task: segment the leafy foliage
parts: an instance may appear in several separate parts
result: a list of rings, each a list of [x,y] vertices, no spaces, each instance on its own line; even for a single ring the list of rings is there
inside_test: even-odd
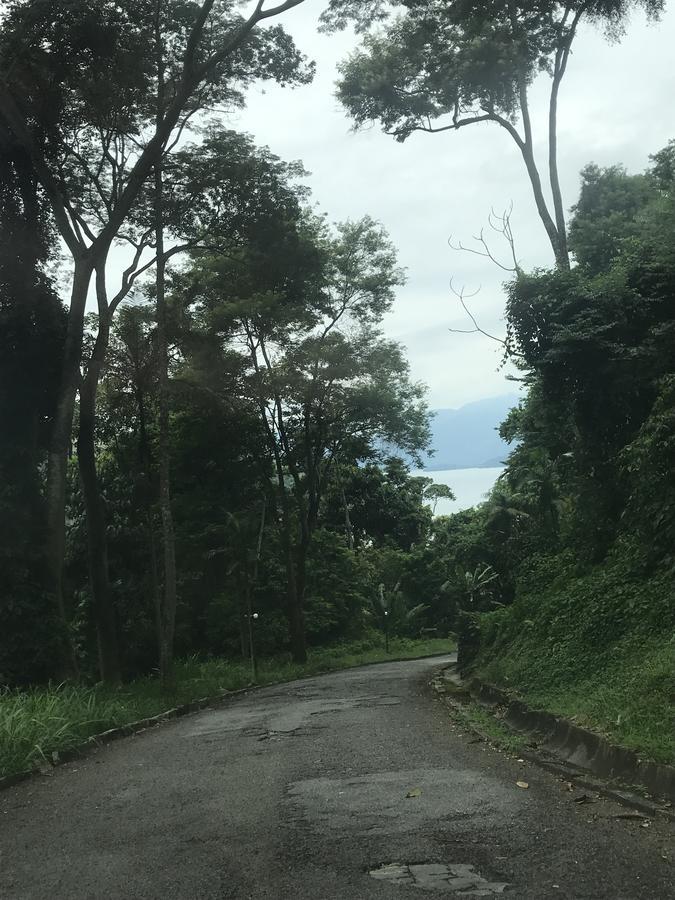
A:
[[[514,445],[505,471],[487,502],[462,521],[453,516],[448,523],[461,535],[450,546],[475,584],[484,566],[493,565],[495,597],[503,607],[459,618],[460,652],[463,663],[523,694],[531,702],[603,729],[621,742],[664,761],[672,760],[670,689],[674,662],[672,580],[675,500],[672,483],[674,435],[673,344],[675,273],[672,248],[675,235],[672,143],[654,157],[646,174],[633,176],[619,167],[583,169],[581,194],[570,228],[570,241],[579,265],[571,271],[522,272],[509,286],[507,352],[513,355],[530,390],[501,426],[501,435]]]
[[[675,645],[671,639],[675,625],[671,579],[661,575],[646,579],[640,569],[633,568],[630,549],[620,545],[606,565],[577,574],[567,557],[541,557],[537,573],[531,572],[515,605],[481,617],[481,645],[477,662],[485,676],[523,693],[533,704],[600,729],[620,743],[667,763],[675,757],[672,735],[672,675],[675,665]]]
[[[48,216],[26,154],[10,140],[0,144],[0,243],[13,251],[0,253],[0,569],[3,575],[0,585],[0,609],[3,621],[3,639],[0,649],[0,680],[24,680],[48,676],[54,661],[56,624],[45,576],[44,543],[44,504],[42,478],[55,400],[54,384],[63,344],[64,312],[48,272],[52,251]]]

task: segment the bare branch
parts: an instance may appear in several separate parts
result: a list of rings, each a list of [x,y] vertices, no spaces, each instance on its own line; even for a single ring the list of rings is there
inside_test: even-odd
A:
[[[501,345],[504,349],[504,354],[503,363],[507,357],[511,358],[515,357],[522,358],[522,354],[514,350],[508,340],[496,336],[488,332],[479,325],[478,321],[466,303],[467,299],[474,297],[480,292],[481,287],[468,294],[463,286],[459,291],[454,286],[452,278],[450,284],[450,290],[459,301],[464,311],[474,326],[472,329],[461,329],[449,328],[450,333],[465,334],[480,334]]]
[[[522,270],[516,255],[514,238],[511,226],[511,218],[513,204],[500,215],[492,208],[488,216],[488,223],[490,228],[504,239],[508,245],[513,265],[507,265],[503,263],[495,256],[486,239],[482,227],[478,235],[473,236],[479,247],[469,247],[463,244],[461,240],[455,244],[452,240],[452,234],[448,239],[449,246],[454,250],[473,254],[488,259],[499,268],[508,273],[520,274]]]

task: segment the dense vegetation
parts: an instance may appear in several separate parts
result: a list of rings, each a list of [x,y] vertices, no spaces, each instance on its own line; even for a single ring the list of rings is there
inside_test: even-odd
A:
[[[675,143],[657,152],[645,175],[628,175],[620,166],[584,169],[580,196],[569,221],[558,172],[558,100],[580,26],[591,20],[616,37],[632,7],[639,6],[658,18],[662,3],[451,3],[410,0],[364,4],[354,0],[332,0],[323,21],[329,30],[353,23],[364,35],[361,46],[342,64],[338,95],[357,127],[374,121],[399,142],[420,132],[445,138],[475,124],[488,125],[518,146],[538,214],[551,246],[555,268],[526,273],[517,260],[508,215],[492,224],[510,244],[513,278],[507,285],[505,357],[518,365],[526,397],[501,426],[501,435],[513,445],[506,470],[486,504],[434,524],[433,540],[416,554],[424,597],[442,597],[446,607],[462,610],[461,662],[524,694],[535,703],[581,719],[662,760],[674,759],[672,698],[675,673],[675,599],[672,588],[675,499],[673,495],[674,399],[673,317],[675,312]],[[537,74],[549,79],[548,108],[540,118],[530,101],[530,88]],[[546,146],[549,164],[545,170],[534,151],[537,140]],[[477,252],[494,260],[488,244],[480,241]]]
[[[313,70],[281,27],[256,27],[284,10],[270,6],[242,19],[235,3],[148,2],[139,4],[11,3],[4,19],[0,47],[3,60],[0,231],[10,252],[0,259],[0,416],[3,635],[0,647],[0,684],[22,686],[67,677],[116,683],[160,670],[165,688],[172,688],[174,655],[250,657],[252,638],[259,655],[289,654],[304,665],[308,647],[367,637],[387,624],[392,636],[417,636],[424,627],[440,627],[414,586],[400,587],[411,547],[428,539],[433,515],[425,503],[431,480],[411,477],[394,452],[413,462],[429,443],[428,415],[422,386],[411,381],[402,348],[382,335],[380,324],[404,278],[384,228],[367,216],[332,226],[314,213],[300,163],[287,164],[246,136],[224,129],[212,106],[242,104],[244,88],[256,78],[304,84]],[[127,269],[107,259],[110,248],[127,255]],[[98,310],[85,317],[86,293],[93,292]]]
[[[461,555],[462,565],[489,564],[497,578],[487,586],[475,608],[485,614],[464,623],[467,630],[466,664],[473,661],[487,676],[520,691],[537,704],[576,716],[663,760],[673,759],[672,702],[675,667],[675,593],[673,589],[675,527],[674,464],[675,433],[674,402],[675,228],[675,145],[674,141],[654,156],[646,174],[630,175],[619,165],[602,170],[592,164],[583,171],[580,197],[574,209],[568,237],[577,263],[571,272],[547,271],[519,275],[509,286],[507,354],[516,360],[528,393],[502,426],[502,435],[514,444],[506,469],[485,505],[447,521],[447,529],[457,529],[466,545]]]
[[[248,616],[254,611],[257,651],[271,654],[288,645],[302,663],[306,638],[315,645],[356,637],[381,624],[380,582],[392,597],[392,633],[415,634],[424,622],[405,618],[414,606],[423,612],[413,593],[397,608],[396,569],[415,542],[427,538],[432,517],[423,500],[431,480],[411,477],[399,461],[382,459],[381,445],[416,454],[428,441],[427,413],[421,387],[410,382],[401,348],[378,335],[379,321],[393,299],[393,287],[403,279],[383,229],[367,218],[332,229],[307,213],[303,190],[294,184],[295,171],[234,134],[211,133],[213,151],[236,161],[233,174],[219,186],[240,204],[226,247],[195,251],[167,279],[169,315],[172,497],[178,582],[175,645],[178,654],[248,655]],[[139,287],[112,323],[105,363],[101,368],[96,423],[96,481],[105,505],[105,546],[121,673],[128,678],[157,667],[157,608],[163,580],[158,520],[158,358],[152,287]],[[92,586],[86,491],[76,457],[70,460],[65,578],[68,624],[81,673],[104,673]],[[16,574],[4,587],[10,618],[0,656],[5,684],[41,680],[57,673],[41,623],[45,611],[16,585],[23,572],[36,576],[27,559],[14,550],[5,570]],[[39,482],[41,458],[36,451],[29,474]],[[11,495],[3,518],[10,531],[14,520]],[[96,344],[95,317],[85,338],[90,349]],[[9,402],[17,382],[4,380]],[[25,552],[37,553],[34,540]]]
[[[338,96],[357,125],[376,120],[397,139],[489,121],[516,142],[551,249],[555,268],[524,273],[516,261],[507,292],[505,357],[515,362],[526,391],[500,430],[513,447],[505,472],[486,504],[447,518],[434,518],[431,505],[448,490],[409,473],[430,441],[424,388],[412,380],[402,347],[384,336],[382,322],[405,278],[385,229],[358,208],[350,221],[331,224],[313,210],[303,169],[224,126],[219,110],[244,104],[246,87],[260,79],[301,86],[312,78],[313,68],[276,20],[303,0],[249,5],[227,0],[142,0],[98,3],[13,0],[4,10],[0,35],[0,239],[11,252],[0,255],[0,685],[29,691],[4,697],[5,736],[35,743],[11,759],[31,762],[40,743],[27,726],[54,703],[63,741],[161,706],[166,691],[181,699],[248,679],[252,651],[272,659],[259,672],[305,672],[328,667],[326,645],[357,641],[371,649],[385,629],[398,639],[463,632],[462,661],[548,707],[579,716],[661,759],[672,758],[668,706],[672,687],[675,542],[675,143],[660,150],[642,176],[588,165],[568,224],[557,169],[556,102],[580,21],[599,21],[614,35],[634,4],[656,16],[660,2],[481,4],[328,0],[323,26],[371,31],[343,67]],[[547,122],[550,204],[537,166],[528,88],[541,71],[552,80]],[[82,686],[41,692],[49,680]],[[45,752],[62,746],[54,733]]]

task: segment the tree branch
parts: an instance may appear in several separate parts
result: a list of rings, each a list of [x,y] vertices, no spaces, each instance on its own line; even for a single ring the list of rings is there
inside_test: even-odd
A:
[[[498,337],[488,332],[480,326],[476,318],[467,305],[466,300],[476,296],[481,291],[480,287],[467,295],[464,288],[458,291],[454,286],[452,278],[450,284],[450,290],[459,301],[464,311],[471,321],[474,327],[469,330],[450,328],[450,333],[467,334],[474,334],[479,333],[491,340],[499,344],[504,348],[506,356],[522,356],[511,348],[507,340]]]
[[[70,222],[65,200],[53,175],[46,164],[42,153],[38,150],[22,115],[6,84],[0,82],[0,111],[10,130],[29,155],[36,173],[50,201],[59,232],[74,258],[81,256],[86,249],[84,243]]]

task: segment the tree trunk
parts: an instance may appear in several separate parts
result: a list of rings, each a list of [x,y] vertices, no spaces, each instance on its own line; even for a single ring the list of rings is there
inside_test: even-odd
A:
[[[156,238],[157,252],[156,279],[156,304],[159,377],[159,438],[158,445],[159,501],[162,535],[164,571],[162,604],[160,620],[159,651],[160,673],[163,685],[168,688],[173,682],[173,655],[177,596],[174,528],[171,503],[170,476],[170,451],[168,349],[163,223],[162,184],[161,170],[158,164],[155,176],[156,206]]]
[[[304,615],[304,600],[306,580],[306,548],[302,543],[297,549],[295,554],[290,553],[290,567],[293,571],[293,576],[288,586],[293,588],[289,593],[289,621],[292,658],[294,662],[304,664],[307,660],[306,637]]]
[[[162,537],[164,571],[160,641],[160,671],[163,684],[168,687],[173,681],[173,651],[177,597],[175,550],[175,538],[171,502],[170,477],[168,357],[166,328],[166,312],[164,304],[164,289],[162,272],[162,286],[157,298],[157,321],[160,374],[159,383],[159,440],[158,445],[159,497]]]
[[[302,605],[304,597],[304,574],[301,594],[299,587],[292,542],[290,516],[283,478],[283,474],[279,474],[279,487],[281,503],[282,521],[282,543],[284,554],[287,578],[287,617],[289,633],[289,640],[293,661],[300,664],[306,663],[307,657],[304,618]]]
[[[354,551],[354,532],[350,514],[349,507],[344,486],[338,465],[335,469],[336,478],[340,492],[343,507],[345,522],[345,531],[348,547],[350,551]]]
[[[54,598],[56,617],[60,633],[61,657],[59,676],[76,677],[78,668],[73,645],[70,636],[63,592],[63,573],[65,550],[65,518],[67,471],[76,395],[80,378],[80,369],[86,300],[94,265],[91,257],[84,256],[75,261],[75,267],[68,320],[55,413],[50,436],[46,492],[47,514],[47,559],[50,591]]]
[[[239,621],[240,643],[241,655],[243,660],[249,660],[250,658],[249,636],[248,629],[249,628],[246,611],[247,607],[247,602],[245,597],[243,604],[240,605],[239,614]]]
[[[301,597],[298,589],[294,564],[291,551],[290,558],[287,562],[288,586],[288,593],[287,597],[288,603],[287,611],[289,630],[290,645],[292,658],[295,663],[304,664],[307,660],[307,655],[304,616]]]
[[[172,514],[170,481],[169,364],[165,283],[166,263],[164,240],[164,211],[162,157],[159,153],[154,163],[154,202],[156,257],[156,312],[159,379],[159,438],[158,445],[159,501],[162,534],[164,573],[159,642],[160,679],[165,688],[172,686],[174,680],[173,661],[177,592],[174,527]],[[157,133],[161,132],[164,116],[165,94],[164,78],[165,74],[164,51],[162,36],[162,0],[156,0],[155,30],[157,76],[156,121]]]
[[[549,238],[556,263],[556,267],[562,270],[569,270],[569,260],[563,216],[563,229],[561,234],[559,229],[560,221],[556,222],[550,214],[543,191],[539,172],[534,155],[534,145],[533,134],[530,116],[527,83],[522,72],[519,81],[519,92],[520,106],[523,123],[524,139],[520,137],[512,126],[506,126],[519,146],[531,184],[538,213]],[[549,152],[556,152],[555,143],[551,146],[549,141]],[[552,186],[555,202],[555,187],[552,181]],[[549,118],[549,129],[552,122]]]
[[[549,211],[544,196],[540,177],[534,156],[531,143],[527,142],[520,145],[521,152],[524,160],[533,191],[535,201],[540,218],[548,235],[556,263],[556,267],[563,270],[569,270],[570,266],[566,245],[566,238],[564,234],[561,236]]]
[[[553,200],[558,240],[558,253],[556,260],[558,267],[566,270],[570,268],[565,216],[563,201],[559,178],[557,155],[557,106],[560,78],[556,75],[553,82],[550,100],[549,111],[549,176]]]
[[[138,453],[140,465],[143,475],[142,479],[143,491],[141,502],[145,510],[145,522],[148,548],[150,556],[150,576],[157,639],[159,648],[161,628],[161,594],[157,545],[155,530],[155,515],[154,502],[155,490],[153,474],[153,462],[147,433],[145,403],[145,392],[138,384],[135,391],[139,421],[139,436]]]
[[[84,497],[86,513],[90,582],[93,599],[93,605],[98,645],[100,678],[105,682],[115,684],[120,682],[120,669],[116,622],[109,581],[107,537],[105,507],[96,470],[95,445],[95,418],[97,389],[107,341],[107,323],[100,327],[99,334],[80,393],[80,417],[77,446],[79,471]]]

